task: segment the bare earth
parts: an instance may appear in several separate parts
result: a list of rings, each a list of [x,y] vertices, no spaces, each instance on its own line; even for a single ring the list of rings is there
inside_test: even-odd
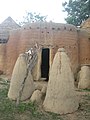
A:
[[[78,89],[77,93],[80,98],[80,102],[79,100],[80,104],[79,110],[71,114],[64,115],[62,116],[64,120],[90,120],[90,90],[89,92],[87,91],[83,91],[85,90],[79,91]]]

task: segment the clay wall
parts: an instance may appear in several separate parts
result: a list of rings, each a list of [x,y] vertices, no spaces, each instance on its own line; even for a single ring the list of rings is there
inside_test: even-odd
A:
[[[86,31],[83,29],[82,29],[78,32],[79,38],[79,52],[80,59],[79,62],[80,60],[79,64],[82,66],[83,65],[90,65],[90,34]]]
[[[9,40],[7,46],[7,73],[10,74],[11,74],[16,60],[19,54],[26,51],[26,50],[35,45],[35,43],[39,43],[38,44],[42,49],[43,47],[50,48],[52,50],[51,54],[51,58],[53,61],[53,58],[58,48],[63,47],[66,49],[68,55],[69,55],[71,62],[73,71],[75,72],[78,66],[78,42],[77,29],[72,25],[62,24],[58,23],[54,23],[50,22],[52,23],[33,23],[23,27],[21,29],[14,31],[11,32]]]
[[[9,40],[6,46],[6,71],[4,71],[8,74],[6,75],[11,75],[11,74],[13,70],[13,66],[14,66],[19,54],[18,50],[19,42],[18,44],[20,36],[20,31],[18,30],[20,29],[11,31],[10,35]]]
[[[5,73],[6,67],[5,65],[6,61],[6,44],[0,44],[0,73],[1,71]]]

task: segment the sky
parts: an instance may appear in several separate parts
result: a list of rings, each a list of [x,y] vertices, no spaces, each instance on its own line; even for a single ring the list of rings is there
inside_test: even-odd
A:
[[[41,15],[46,15],[44,16],[48,15],[47,20],[48,21],[52,20],[53,22],[64,23],[65,23],[65,22],[64,18],[68,15],[66,13],[62,12],[63,8],[62,6],[62,2],[67,1],[69,0],[0,0],[0,23],[4,21],[8,16],[11,16],[14,20],[19,22],[22,21],[23,17],[24,16],[26,15],[26,11],[29,12],[27,11],[32,12],[41,13]]]

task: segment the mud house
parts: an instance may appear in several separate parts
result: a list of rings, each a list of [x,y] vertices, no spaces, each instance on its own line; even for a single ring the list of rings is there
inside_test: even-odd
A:
[[[7,48],[6,47],[9,40],[9,35],[11,30],[19,28],[20,26],[17,24],[15,22],[11,17],[8,17],[7,19],[2,22],[2,24],[0,24],[0,69],[1,73],[4,72],[5,74],[6,68],[6,60],[7,62],[6,58],[7,54],[6,56],[7,53],[7,49],[6,51]]]
[[[70,59],[73,72],[76,73],[78,68],[81,66],[86,65],[90,66],[90,18],[84,22],[81,26],[81,28],[78,28],[74,26],[69,24],[65,24],[49,22],[42,22],[31,23],[21,27],[18,25],[9,17],[1,24],[0,25],[0,71],[2,71],[8,75],[11,75],[13,68],[18,57],[20,53],[24,53],[25,52],[31,48],[35,46],[36,43],[39,47],[40,49],[40,61],[39,65],[41,70],[41,77],[47,78],[49,73],[49,70],[52,64],[54,56],[58,48],[65,48]]]

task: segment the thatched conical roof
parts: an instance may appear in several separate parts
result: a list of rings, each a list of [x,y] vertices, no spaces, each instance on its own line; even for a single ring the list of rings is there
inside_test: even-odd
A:
[[[5,28],[12,29],[16,29],[20,27],[10,16],[8,18],[3,21],[0,25],[0,28]]]
[[[3,43],[3,41],[8,40],[9,35],[9,31],[14,29],[18,29],[20,26],[10,17],[9,17],[3,21],[0,25],[0,40],[1,42],[0,43]]]

